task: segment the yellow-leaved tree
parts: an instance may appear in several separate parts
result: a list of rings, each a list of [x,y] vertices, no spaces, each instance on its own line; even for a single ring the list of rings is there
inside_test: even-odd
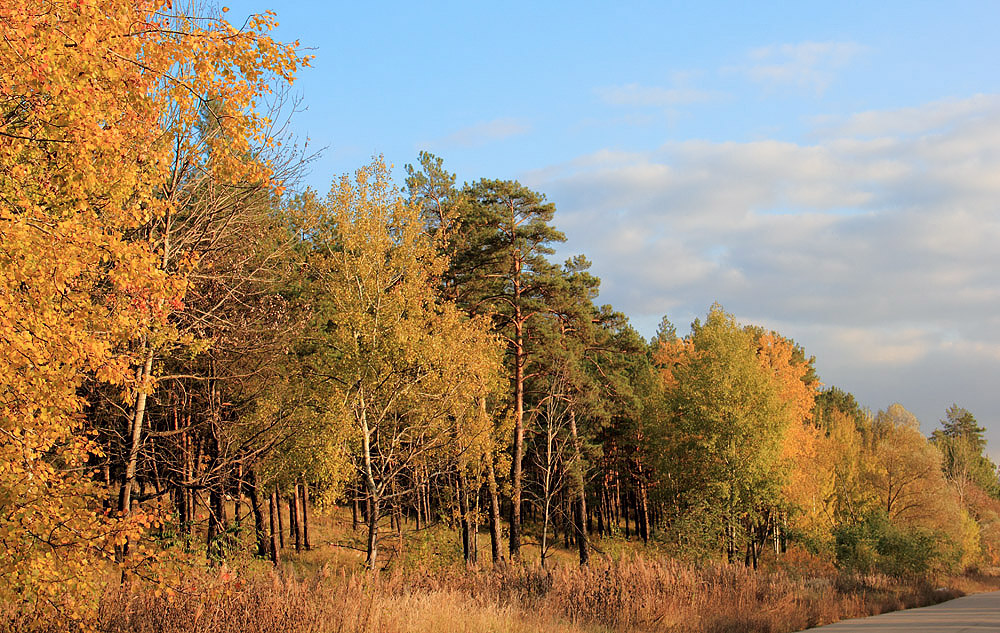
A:
[[[316,322],[307,344],[308,374],[325,397],[325,408],[341,419],[367,501],[368,536],[367,567],[376,568],[379,525],[388,501],[399,496],[402,475],[421,462],[453,463],[459,452],[481,450],[494,424],[482,413],[480,403],[497,389],[502,357],[499,343],[485,318],[472,319],[438,295],[440,275],[446,263],[421,220],[419,208],[406,202],[390,184],[388,167],[380,160],[358,171],[354,179],[344,176],[335,183],[325,204],[320,206],[308,238],[311,286],[309,293]]]
[[[980,547],[978,527],[961,503],[957,490],[947,480],[942,469],[942,454],[920,431],[917,418],[896,402],[877,414],[873,423],[875,434],[866,481],[882,511],[892,525],[905,529],[930,532],[936,541],[936,555],[959,570],[978,562]]]
[[[102,505],[108,494],[95,483],[86,461],[98,449],[81,429],[86,404],[79,391],[86,380],[117,385],[132,412],[131,437],[141,437],[141,406],[152,385],[149,353],[157,336],[169,336],[168,314],[182,307],[184,276],[165,272],[158,249],[157,219],[168,216],[175,201],[168,194],[171,163],[188,131],[198,126],[208,101],[215,99],[227,104],[217,122],[227,131],[213,142],[211,168],[225,174],[243,173],[246,153],[268,124],[254,106],[276,76],[287,81],[303,60],[291,46],[280,45],[265,35],[273,25],[271,16],[255,16],[240,30],[218,17],[186,17],[161,0],[12,0],[0,4],[0,395],[0,571],[2,600],[18,600],[20,617],[32,618],[55,612],[73,618],[84,616],[107,571],[99,564],[114,548],[134,537],[153,519],[141,513],[111,513]],[[268,180],[268,166],[253,162],[254,178]]]

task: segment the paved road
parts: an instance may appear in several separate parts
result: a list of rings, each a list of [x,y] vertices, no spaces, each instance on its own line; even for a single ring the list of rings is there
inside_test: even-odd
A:
[[[833,624],[819,627],[809,630],[825,633],[957,633],[971,631],[978,633],[993,631],[1000,633],[1000,591],[967,596],[931,606],[894,612],[871,617],[843,621]]]

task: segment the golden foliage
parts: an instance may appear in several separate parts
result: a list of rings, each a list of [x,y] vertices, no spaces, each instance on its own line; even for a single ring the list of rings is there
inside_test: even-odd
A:
[[[72,618],[87,605],[103,569],[97,563],[116,545],[144,530],[152,519],[140,511],[125,521],[108,515],[101,504],[107,493],[94,486],[86,462],[98,449],[81,430],[83,402],[79,389],[87,378],[119,386],[125,393],[151,389],[134,378],[129,343],[161,327],[170,311],[181,308],[184,282],[165,274],[141,226],[167,211],[172,200],[162,194],[169,162],[197,125],[209,97],[226,103],[218,122],[229,132],[214,148],[216,169],[231,173],[267,124],[254,110],[254,98],[267,92],[274,75],[288,79],[304,59],[264,35],[274,22],[268,15],[254,18],[242,31],[217,18],[192,18],[171,10],[168,3],[143,0],[42,1],[13,0],[0,6],[0,297],[0,538],[6,545],[0,555],[3,590],[18,593],[30,607],[56,607]],[[255,177],[267,179],[265,167]]]

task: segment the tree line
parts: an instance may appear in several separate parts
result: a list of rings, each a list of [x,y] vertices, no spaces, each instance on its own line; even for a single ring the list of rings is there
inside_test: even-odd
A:
[[[275,124],[291,109],[286,86],[308,58],[268,37],[274,15],[254,16],[239,30],[219,16],[189,16],[163,2],[113,0],[109,2],[19,2],[0,10],[6,45],[0,64],[0,358],[0,572],[25,603],[77,608],[99,583],[101,561],[117,562],[124,575],[142,573],[178,541],[219,561],[245,546],[241,526],[251,526],[255,553],[278,564],[286,532],[296,548],[310,548],[309,517],[333,504],[346,504],[366,536],[366,566],[377,570],[385,532],[449,519],[466,563],[477,564],[483,528],[493,564],[522,561],[525,543],[537,544],[542,566],[556,546],[574,547],[584,565],[607,538],[666,542],[679,554],[752,564],[795,546],[855,568],[904,573],[996,563],[1000,553],[1000,487],[977,420],[956,404],[929,440],[899,404],[873,415],[837,387],[824,388],[802,346],[776,332],[741,323],[717,304],[682,337],[666,317],[652,340],[645,340],[614,307],[596,304],[600,283],[582,254],[558,264],[551,256],[565,237],[555,226],[555,205],[518,182],[485,178],[460,185],[438,157],[422,152],[398,189],[382,159],[336,179],[327,195],[296,187],[304,160]]]

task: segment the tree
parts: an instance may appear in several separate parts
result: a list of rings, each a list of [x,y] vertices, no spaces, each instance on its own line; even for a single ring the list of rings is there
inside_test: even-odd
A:
[[[809,374],[808,363],[794,362],[790,342],[740,325],[717,304],[710,310],[705,323],[694,322],[691,335],[683,341],[663,337],[657,360],[666,392],[668,416],[665,443],[675,451],[670,458],[684,472],[678,473],[687,480],[685,493],[692,507],[724,507],[722,531],[726,556],[733,561],[739,545],[747,545],[747,561],[756,563],[757,547],[772,509],[778,504],[785,476],[781,452],[790,424],[801,423],[812,407],[811,383],[801,380]]]
[[[813,417],[818,427],[826,429],[828,415],[845,415],[851,418],[859,432],[866,432],[870,429],[871,415],[869,411],[863,409],[857,402],[854,395],[835,386],[822,390],[818,393]]]
[[[998,478],[996,465],[985,455],[986,442],[983,429],[969,411],[953,404],[947,411],[945,420],[941,420],[942,428],[932,432],[931,441],[942,453],[944,471],[947,477],[956,487],[962,500],[971,483],[994,497],[1000,496],[1000,482]]]
[[[139,533],[151,519],[140,512],[126,521],[104,516],[100,497],[104,495],[83,465],[99,449],[80,430],[84,405],[79,388],[88,380],[113,385],[132,402],[129,469],[142,434],[141,413],[153,382],[148,353],[166,324],[167,313],[182,308],[183,280],[164,271],[147,229],[150,223],[169,215],[174,201],[166,193],[175,126],[196,125],[206,99],[220,95],[226,102],[226,143],[217,145],[213,170],[237,171],[255,134],[268,124],[251,104],[277,76],[288,80],[304,61],[291,47],[275,43],[265,35],[274,22],[269,16],[254,16],[240,32],[218,17],[193,19],[155,1],[131,0],[38,3],[15,0],[0,8],[4,52],[0,57],[0,285],[0,403],[0,493],[8,510],[0,520],[0,536],[6,544],[0,562],[7,589],[20,595],[28,609],[48,606],[74,618],[99,588],[97,560]],[[267,166],[258,165],[256,178],[268,180]]]
[[[344,176],[335,185],[311,228],[309,268],[315,327],[307,344],[309,371],[319,382],[326,408],[350,429],[358,472],[367,495],[368,540],[367,567],[376,569],[379,522],[385,501],[398,493],[398,476],[420,459],[444,458],[456,433],[456,422],[481,421],[470,434],[487,433],[487,422],[480,417],[479,401],[490,395],[499,371],[496,341],[482,319],[470,320],[449,303],[437,300],[437,280],[446,263],[437,253],[434,244],[424,231],[417,207],[404,202],[390,186],[388,170],[381,161],[358,171],[353,182]]]
[[[877,413],[872,422],[871,441],[862,458],[865,486],[870,492],[873,503],[863,515],[844,522],[837,528],[838,559],[853,559],[864,549],[873,550],[877,556],[873,563],[888,573],[929,569],[931,565],[955,569],[973,563],[979,555],[979,528],[960,504],[955,491],[945,479],[941,467],[941,453],[920,433],[917,418],[898,403]]]
[[[940,452],[920,434],[915,417],[898,404],[893,404],[884,412],[880,411],[876,418],[876,424],[880,424],[882,429],[874,450],[874,467],[870,474],[869,484],[879,500],[881,508],[885,511],[891,521],[905,521],[914,522],[930,520],[938,514],[939,502],[945,495],[945,481],[942,473]]]
[[[544,197],[515,182],[483,179],[462,189],[465,201],[460,246],[451,262],[456,290],[456,301],[473,313],[489,315],[506,343],[512,383],[511,406],[513,413],[513,433],[510,476],[511,496],[509,551],[512,558],[519,557],[521,537],[521,517],[524,444],[525,382],[530,372],[528,347],[531,320],[547,311],[546,298],[550,295],[555,268],[544,257],[552,252],[549,243],[565,240],[564,236],[549,225],[555,211],[554,205],[545,201]]]
[[[971,443],[973,447],[981,451],[985,448],[986,441],[984,437],[985,429],[978,424],[974,416],[967,410],[954,403],[946,412],[946,418],[941,421],[942,429],[936,434],[952,438],[962,438]]]

